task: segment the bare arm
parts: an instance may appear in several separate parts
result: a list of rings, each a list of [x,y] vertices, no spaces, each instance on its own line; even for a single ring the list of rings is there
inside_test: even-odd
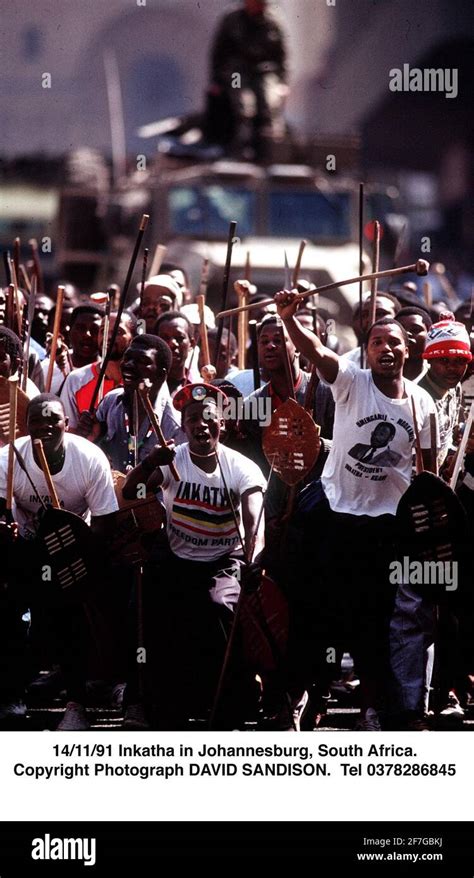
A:
[[[302,300],[297,292],[282,291],[274,295],[278,313],[281,317],[291,339],[297,348],[311,363],[315,364],[320,374],[327,383],[332,384],[337,378],[339,367],[339,356],[324,345],[315,334],[303,328],[295,316],[298,307]]]
[[[122,494],[125,500],[133,500],[137,498],[137,491],[138,485],[145,485],[149,491],[155,490],[162,484],[163,478],[163,474],[160,467],[171,463],[175,455],[174,447],[156,445],[150,454],[139,464],[132,470],[128,474],[122,486]]]
[[[257,526],[263,502],[263,495],[261,489],[258,487],[245,492],[241,498],[242,516],[246,554],[249,556],[251,551],[253,557],[248,557],[248,561],[252,562],[256,555],[260,553],[264,546],[264,517],[262,514],[257,533]]]
[[[115,513],[111,513],[106,515],[94,516],[91,519],[91,529],[94,535],[101,538],[106,538],[112,535],[115,529],[116,525]]]

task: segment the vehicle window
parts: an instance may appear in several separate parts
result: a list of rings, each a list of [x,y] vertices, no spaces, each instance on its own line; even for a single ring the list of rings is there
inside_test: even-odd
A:
[[[269,197],[269,224],[268,233],[273,236],[282,237],[309,238],[314,241],[321,239],[335,239],[346,240],[350,238],[350,194],[346,193],[325,194],[318,192],[280,190],[273,190]]]
[[[242,187],[215,185],[203,186],[173,186],[169,192],[169,213],[171,230],[176,234],[183,234],[226,239],[230,221],[236,220],[238,234],[242,236],[255,234],[256,200],[255,193]]]

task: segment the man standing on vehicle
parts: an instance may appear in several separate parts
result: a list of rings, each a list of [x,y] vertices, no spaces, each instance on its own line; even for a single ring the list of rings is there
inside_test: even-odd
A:
[[[225,147],[242,147],[244,119],[251,117],[253,128],[250,144],[257,159],[263,158],[265,139],[285,133],[281,117],[283,99],[288,95],[285,42],[280,24],[268,7],[267,0],[244,0],[243,6],[227,13],[220,22],[211,51],[211,80],[208,90],[208,104],[205,123],[205,136],[208,141],[220,143]]]

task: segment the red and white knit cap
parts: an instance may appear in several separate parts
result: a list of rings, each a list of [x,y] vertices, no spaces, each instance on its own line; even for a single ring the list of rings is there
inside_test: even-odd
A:
[[[455,321],[454,316],[452,318],[444,319],[432,325],[428,333],[423,358],[428,360],[437,358],[462,357],[469,361],[472,359],[471,349],[469,336],[464,324]]]

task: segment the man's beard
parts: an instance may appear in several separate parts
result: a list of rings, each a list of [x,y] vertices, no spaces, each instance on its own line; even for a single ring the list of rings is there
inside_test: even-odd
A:
[[[113,349],[110,355],[109,360],[110,361],[119,362],[122,358],[122,353],[117,350]]]

